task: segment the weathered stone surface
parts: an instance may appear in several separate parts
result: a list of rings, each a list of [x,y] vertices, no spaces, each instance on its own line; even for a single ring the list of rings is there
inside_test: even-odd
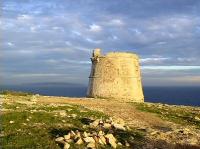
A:
[[[96,148],[96,147],[95,143],[91,142],[87,145],[87,148],[92,148],[90,149]]]
[[[144,98],[142,88],[140,71],[139,64],[139,59],[137,55],[132,53],[118,52],[111,52],[106,55],[101,55],[100,50],[101,49],[95,49],[93,53],[93,55],[91,59],[92,62],[92,66],[90,76],[88,89],[87,94],[88,97],[93,97],[110,98],[122,101],[127,101],[144,102]]]
[[[13,121],[9,121],[10,124],[16,123]]]
[[[58,143],[64,144],[65,142],[63,137],[59,137],[54,140]]]
[[[79,138],[76,143],[76,144],[81,145],[79,144],[83,144],[83,140],[80,138]]]
[[[94,141],[93,137],[87,137],[82,139],[87,143],[88,143],[92,142],[95,143],[95,139]]]
[[[111,124],[109,123],[104,123],[103,127],[107,129],[111,128]]]
[[[65,141],[63,149],[69,149],[70,148],[70,144],[66,142]]]
[[[117,146],[116,142],[116,138],[112,135],[114,134],[109,134],[105,135],[105,138],[107,138],[107,142],[114,148],[118,147]]]
[[[91,125],[89,126],[96,127],[99,125],[99,121],[101,120],[97,119],[93,122],[89,124]]]
[[[104,136],[100,136],[99,139],[99,143],[104,145],[105,143],[106,145],[106,138]]]
[[[114,128],[121,130],[124,130],[125,132],[125,127],[119,124],[113,124]]]
[[[68,135],[64,135],[64,139],[66,140],[70,139],[70,133],[66,134]]]

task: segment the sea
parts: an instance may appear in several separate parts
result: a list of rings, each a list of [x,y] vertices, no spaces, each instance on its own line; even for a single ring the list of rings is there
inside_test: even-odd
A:
[[[145,101],[149,102],[162,103],[176,105],[177,105],[200,106],[200,85],[199,87],[193,86],[195,87],[164,87],[162,86],[158,87],[154,87],[150,86],[146,87],[144,86],[143,88]],[[76,97],[85,97],[86,95],[87,87],[83,85],[77,84],[69,84],[71,83],[64,84],[66,83],[60,84],[53,84],[45,83],[45,84],[15,85],[4,86],[0,86],[0,90],[9,90],[20,91],[29,92],[42,95],[55,96]]]

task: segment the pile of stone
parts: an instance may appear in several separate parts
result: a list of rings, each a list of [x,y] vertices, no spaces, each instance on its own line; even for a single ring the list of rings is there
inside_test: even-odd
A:
[[[100,119],[94,120],[93,122],[89,124],[89,127],[96,128],[103,128],[99,131],[85,132],[85,131],[81,133],[80,131],[76,130],[75,132],[71,130],[68,134],[63,136],[64,137],[59,137],[55,139],[56,142],[63,145],[64,147],[64,149],[66,149],[70,148],[70,143],[74,143],[78,145],[85,144],[87,147],[88,148],[94,149],[98,147],[98,145],[109,145],[113,148],[115,148],[119,145],[120,146],[123,144],[120,142],[118,142],[114,135],[111,132],[113,131],[108,131],[108,133],[106,133],[103,131],[102,131],[103,129],[108,130],[113,129],[117,131],[118,130],[123,130],[123,131],[127,129],[123,120],[121,119],[117,119],[113,120],[112,118],[102,121],[104,120]],[[128,146],[129,146],[129,143],[127,142],[123,145]]]
[[[114,134],[108,133],[106,134],[102,131],[90,133],[84,132],[82,133],[77,130],[74,132],[75,131],[70,131],[68,134],[63,136],[64,137],[59,137],[55,139],[56,142],[64,145],[64,149],[69,149],[70,147],[70,143],[74,142],[74,143],[78,145],[85,144],[86,144],[87,148],[95,149],[98,145],[109,145],[114,148],[116,148],[118,144],[119,145],[123,145],[119,142],[117,142],[117,139],[112,135]]]

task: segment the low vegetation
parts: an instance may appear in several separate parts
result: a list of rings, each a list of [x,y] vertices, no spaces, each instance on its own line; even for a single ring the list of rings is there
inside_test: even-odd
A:
[[[105,119],[110,118],[103,113],[95,111],[90,110],[81,106],[70,104],[36,104],[31,102],[32,95],[26,94],[16,93],[10,92],[4,93],[4,99],[13,102],[3,102],[1,105],[2,110],[1,115],[1,126],[0,141],[0,145],[3,149],[18,148],[42,148],[40,149],[49,148],[57,149],[62,148],[54,141],[57,137],[65,135],[72,130],[74,131],[87,132],[99,131],[100,130],[88,127],[89,123],[97,119]],[[136,145],[136,148],[142,144],[144,137],[144,133],[137,130],[115,131],[109,130],[105,130],[105,132],[112,132],[119,141],[123,142],[127,141]],[[86,144],[78,145],[72,142],[70,148],[84,148]],[[112,148],[108,145],[103,146],[98,146],[98,148]],[[19,100],[26,100],[26,102],[20,103]],[[121,146],[120,148],[128,148],[130,147]],[[23,97],[26,96],[26,98]]]
[[[134,103],[134,107],[135,105],[139,111],[140,110],[146,112],[154,113],[158,116],[165,120],[167,120],[183,125],[189,125],[197,127],[199,130],[200,128],[200,109],[198,108],[186,106],[179,106],[171,105],[171,106],[164,104],[142,103]]]
[[[3,95],[7,95],[20,96],[26,96],[33,95],[33,93],[25,92],[15,91],[7,90],[3,90],[5,91],[1,91],[0,94]]]

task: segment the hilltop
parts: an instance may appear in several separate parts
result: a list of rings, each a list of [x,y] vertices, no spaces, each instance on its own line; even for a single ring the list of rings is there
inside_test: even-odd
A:
[[[8,92],[1,95],[1,108],[2,126],[0,135],[2,148],[63,148],[62,144],[55,141],[59,137],[61,138],[72,131],[81,134],[82,139],[85,140],[82,136],[85,132],[95,135],[98,141],[98,134],[102,130],[106,139],[106,134],[112,134],[116,140],[117,148],[142,148],[146,149],[157,148],[200,148],[200,107],[182,106],[170,105],[158,103],[139,103],[114,101],[111,99],[76,98],[64,97],[57,97],[45,96],[22,93],[10,93]],[[87,146],[87,143],[74,143],[79,140],[72,139],[70,143],[70,148],[83,148]],[[108,141],[106,144],[96,143],[96,148],[113,148],[107,137]],[[93,127],[94,125],[98,120],[98,124]],[[109,125],[109,127],[104,127],[105,125]],[[108,122],[109,119],[112,122]]]

